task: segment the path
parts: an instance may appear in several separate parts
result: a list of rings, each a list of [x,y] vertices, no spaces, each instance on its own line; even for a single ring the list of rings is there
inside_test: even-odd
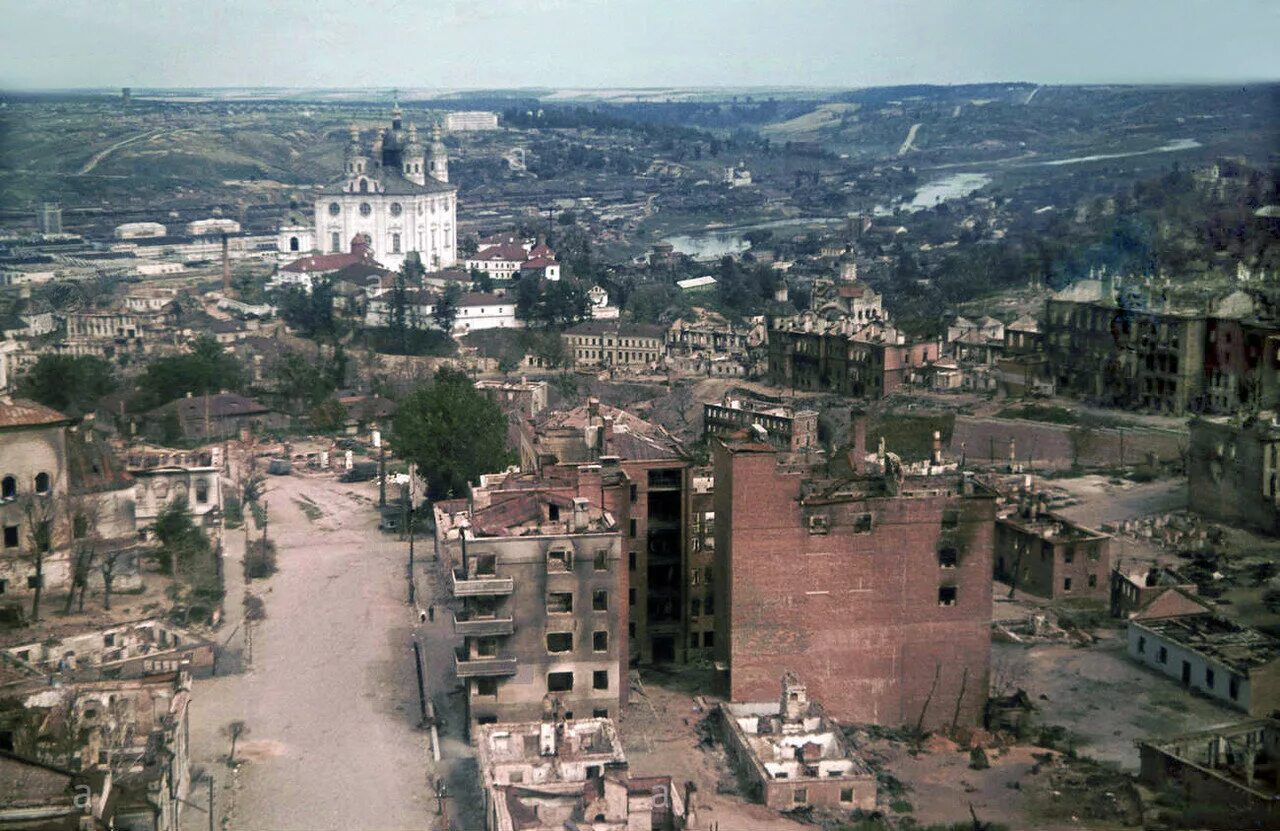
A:
[[[76,175],[85,175],[89,173],[104,159],[113,152],[131,143],[156,137],[165,131],[158,130],[133,136],[113,144],[91,157]]]
[[[192,707],[192,762],[216,772],[219,821],[233,802],[228,829],[430,829],[435,807],[428,785],[430,758],[426,732],[420,730],[411,649],[413,612],[405,605],[405,544],[377,531],[376,486],[340,484],[331,479],[291,476],[268,478],[269,534],[278,546],[278,574],[250,585],[266,602],[267,619],[253,629],[251,667],[247,673],[196,682]],[[229,742],[218,731],[232,720],[243,720],[250,729],[238,748],[239,767],[234,788],[227,787],[233,775],[224,764]],[[186,829],[202,828],[206,817],[195,810],[184,816]],[[306,497],[324,513],[310,521],[298,505]],[[194,787],[194,802],[204,802],[203,786]],[[228,596],[228,605],[239,605],[241,598]]]
[[[915,123],[909,129],[909,131],[904,141],[900,147],[897,154],[899,156],[903,156],[912,149],[918,132],[923,123]]]

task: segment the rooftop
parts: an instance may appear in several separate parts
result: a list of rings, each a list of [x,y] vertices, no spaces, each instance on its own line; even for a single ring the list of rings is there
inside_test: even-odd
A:
[[[1280,660],[1280,640],[1255,629],[1243,627],[1211,613],[1145,620],[1136,624],[1166,639],[1220,663],[1246,676],[1251,669]]]
[[[51,426],[69,423],[70,419],[64,414],[30,400],[0,396],[0,429],[9,428],[29,428]]]

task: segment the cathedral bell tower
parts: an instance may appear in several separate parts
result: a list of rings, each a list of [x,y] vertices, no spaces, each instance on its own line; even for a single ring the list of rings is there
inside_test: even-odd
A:
[[[365,154],[360,142],[359,129],[353,124],[350,129],[350,141],[345,152],[345,170],[349,180],[368,173],[369,157]]]
[[[438,123],[433,125],[430,164],[430,173],[433,178],[442,183],[448,183],[448,164],[447,149],[441,139],[441,131]]]
[[[425,149],[418,139],[417,129],[415,125],[411,123],[408,128],[408,140],[403,150],[402,157],[402,171],[405,178],[419,185],[424,185],[428,168]]]

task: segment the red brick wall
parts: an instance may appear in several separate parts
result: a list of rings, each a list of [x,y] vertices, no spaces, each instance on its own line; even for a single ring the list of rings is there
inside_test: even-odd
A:
[[[928,728],[951,722],[963,687],[959,721],[970,724],[979,720],[987,691],[989,671],[994,500],[983,497],[880,498],[826,507],[830,517],[828,534],[811,534],[799,497],[800,476],[775,473],[772,453],[731,453],[722,447],[716,453],[717,579],[725,582],[719,619],[730,669],[730,694],[733,701],[769,700],[776,696],[780,676],[790,669],[808,685],[809,695],[838,720],[887,724],[914,724],[929,701],[924,723]],[[936,552],[946,538],[961,551],[957,568],[941,569]],[[937,592],[942,583],[958,587],[954,606],[940,606]],[[960,526],[947,532],[940,527],[944,509],[960,509]],[[874,515],[871,533],[853,532],[852,517],[861,513]]]

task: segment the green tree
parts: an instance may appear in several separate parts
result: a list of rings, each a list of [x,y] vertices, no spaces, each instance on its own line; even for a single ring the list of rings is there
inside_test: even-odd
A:
[[[28,372],[18,380],[17,394],[72,416],[79,416],[92,409],[98,400],[116,389],[117,384],[112,365],[96,356],[75,356],[46,354],[41,356]]]
[[[209,539],[194,523],[186,499],[179,498],[165,505],[158,514],[153,524],[153,531],[161,544],[162,564],[168,573],[173,574],[199,559],[207,556],[210,551]]]
[[[319,280],[313,283],[310,291],[301,286],[289,286],[275,293],[274,299],[282,319],[304,337],[322,341],[335,341],[342,333],[342,326],[334,313],[334,290],[331,280]]]
[[[458,303],[461,296],[461,288],[455,283],[450,283],[445,290],[440,298],[433,306],[432,316],[435,323],[441,330],[447,333],[452,331],[454,323],[458,315]]]
[[[201,395],[225,389],[238,391],[244,382],[239,362],[211,337],[203,336],[193,342],[190,353],[159,358],[150,362],[139,379],[138,392],[133,401],[134,410],[139,411],[149,410],[186,394]]]
[[[463,372],[448,367],[437,370],[432,385],[418,388],[399,405],[393,423],[392,446],[399,457],[416,464],[428,483],[429,497],[437,499],[461,495],[481,474],[501,470],[511,462],[511,455],[506,447],[507,420],[497,404],[478,392],[470,378]]]
[[[487,293],[493,291],[493,281],[488,273],[477,268],[472,268],[470,274],[471,282],[473,291]]]

